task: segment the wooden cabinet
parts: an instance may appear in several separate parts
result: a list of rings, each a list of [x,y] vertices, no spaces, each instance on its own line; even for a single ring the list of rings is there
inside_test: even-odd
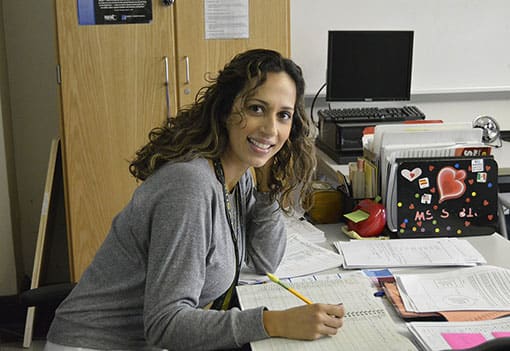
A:
[[[192,102],[198,90],[205,84],[204,73],[208,72],[214,75],[220,69],[236,54],[251,48],[268,48],[277,50],[286,56],[290,56],[290,6],[288,0],[249,0],[249,39],[243,39],[223,40],[219,39],[205,40],[204,19],[204,0],[176,0],[176,31],[175,35],[177,44],[176,49],[177,54],[178,90],[179,104],[183,106]],[[189,84],[186,79],[188,69]],[[186,57],[188,61],[188,68],[186,62]]]
[[[178,107],[192,102],[198,89],[204,85],[206,72],[216,73],[233,55],[249,48],[262,47],[276,49],[288,57],[290,44],[289,23],[289,0],[249,0],[249,39],[204,39],[204,0],[178,0],[171,6],[165,6],[162,1],[152,0],[153,20],[149,24],[78,25],[77,0],[55,0],[58,55],[61,80],[61,132],[70,263],[72,279],[78,280],[107,234],[113,218],[128,202],[137,183],[128,170],[129,161],[139,147],[145,143],[151,128],[162,123],[170,115],[175,115]]]

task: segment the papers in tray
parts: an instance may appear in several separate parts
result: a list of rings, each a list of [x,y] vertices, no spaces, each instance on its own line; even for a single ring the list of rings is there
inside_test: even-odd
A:
[[[426,312],[472,310],[489,310],[510,311],[510,270],[505,268],[485,265],[481,266],[452,269],[444,272],[411,274],[395,274],[395,279],[406,310],[414,312]]]
[[[413,322],[407,323],[407,327],[424,350],[435,351],[451,349],[461,349],[470,348],[492,339],[506,337],[510,337],[510,318],[504,318],[488,321],[466,322]]]
[[[375,159],[379,161],[379,165],[381,177],[381,195],[383,199],[383,204],[386,204],[386,198],[389,175],[389,166],[393,163],[396,158],[419,157],[434,157],[455,156],[458,149],[473,146],[485,146],[482,142],[482,137],[483,131],[479,128],[472,128],[471,123],[460,123],[405,124],[377,125],[374,129],[373,141],[367,147],[373,154]]]
[[[343,267],[346,269],[391,267],[413,267],[436,266],[470,266],[487,263],[484,258],[467,240],[454,238],[427,238],[425,239],[403,239],[381,240],[356,240],[345,242],[340,241],[334,242],[335,247],[344,257]]]

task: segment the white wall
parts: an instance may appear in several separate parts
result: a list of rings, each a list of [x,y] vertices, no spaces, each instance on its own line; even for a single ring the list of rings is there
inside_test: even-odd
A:
[[[12,194],[15,193],[12,153],[12,138],[11,117],[9,95],[9,87],[7,83],[7,71],[3,25],[3,12],[0,6],[0,225],[0,296],[7,295],[11,295],[17,293],[18,270],[17,271],[16,258],[17,248],[14,241],[14,233],[13,218],[15,218],[12,208],[16,206]]]
[[[488,115],[494,117],[497,121],[501,130],[510,130],[510,92],[490,92],[488,93],[471,93],[437,94],[412,95],[410,101],[400,102],[371,102],[367,103],[355,102],[337,102],[331,103],[331,107],[374,106],[382,107],[385,106],[399,106],[411,104],[416,106],[425,113],[427,120],[438,119],[447,122],[472,122],[477,116],[484,115]],[[314,109],[314,117],[317,118],[317,109],[326,108],[327,104],[322,93],[317,100]],[[309,106],[313,97],[307,96],[307,105]]]
[[[423,2],[403,0],[321,0],[309,1],[291,0],[291,57],[303,68],[307,87],[307,95],[314,96],[325,81],[327,54],[327,30],[355,30],[398,29],[415,30],[412,94],[411,103],[423,110],[429,119],[441,119],[445,121],[472,121],[477,115],[486,114],[495,117],[503,129],[510,129],[510,65],[508,61],[508,34],[510,30],[506,15],[510,10],[510,2],[502,0],[475,0],[453,1],[436,0]],[[333,107],[350,104],[335,103]],[[451,90],[456,93],[438,93]],[[398,107],[404,103],[392,103]],[[321,96],[326,95],[323,89]]]
[[[17,271],[15,263],[15,249],[12,222],[11,201],[11,197],[9,193],[9,187],[7,167],[6,153],[4,133],[5,132],[3,124],[0,123],[0,224],[0,296],[17,294]],[[2,120],[3,115],[0,109],[0,121]],[[0,101],[0,108],[2,108],[2,101]]]
[[[31,276],[39,222],[51,140],[59,135],[57,86],[56,81],[56,53],[54,35],[54,15],[53,0],[24,0],[0,2],[3,13],[0,19],[3,23],[5,48],[0,54],[6,58],[7,74],[1,82],[9,86],[10,98],[2,103],[9,105],[9,146],[7,150],[7,160],[12,160],[11,165],[7,162],[7,172],[15,176],[13,183],[18,185],[12,193],[17,199],[10,199],[15,208],[10,207],[12,224],[16,229],[14,233],[14,241],[19,244],[21,259],[17,266],[21,273]],[[7,260],[0,251],[0,265],[13,272],[15,268],[14,259],[4,265],[3,260]],[[0,151],[0,174],[6,171],[2,153]],[[9,243],[9,237],[0,237],[0,249]],[[8,202],[0,190],[0,206],[5,206]],[[0,231],[4,229],[5,222],[1,221]]]
[[[431,0],[425,1],[393,0],[316,0],[312,1],[291,1],[292,49],[293,57],[302,64],[310,87],[314,92],[323,83],[326,73],[328,30],[410,30],[414,32],[413,58],[413,75],[411,91],[418,93],[471,92],[510,90],[510,47],[506,44],[510,35],[510,26],[508,26],[508,14],[510,10],[510,3],[506,0]]]
[[[501,130],[510,130],[510,92],[506,93],[471,94],[466,94],[469,96],[464,96],[461,94],[446,95],[442,97],[424,97],[416,96],[412,98],[411,103],[416,105],[427,115],[427,119],[441,119],[447,122],[456,122],[471,121],[478,116],[483,115],[488,115],[494,117],[500,126]]]

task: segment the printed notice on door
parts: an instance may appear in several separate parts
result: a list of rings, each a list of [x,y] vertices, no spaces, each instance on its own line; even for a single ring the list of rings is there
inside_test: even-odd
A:
[[[115,24],[149,23],[152,19],[152,0],[78,0],[78,20],[80,25],[92,25]]]
[[[249,0],[205,0],[205,39],[245,39],[249,38]]]

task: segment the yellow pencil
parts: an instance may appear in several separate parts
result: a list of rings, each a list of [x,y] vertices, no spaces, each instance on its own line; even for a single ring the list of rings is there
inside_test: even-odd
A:
[[[296,291],[296,290],[280,281],[279,278],[274,275],[270,273],[266,273],[270,280],[276,283],[281,286],[294,295],[303,301],[308,304],[313,304],[313,302]]]

